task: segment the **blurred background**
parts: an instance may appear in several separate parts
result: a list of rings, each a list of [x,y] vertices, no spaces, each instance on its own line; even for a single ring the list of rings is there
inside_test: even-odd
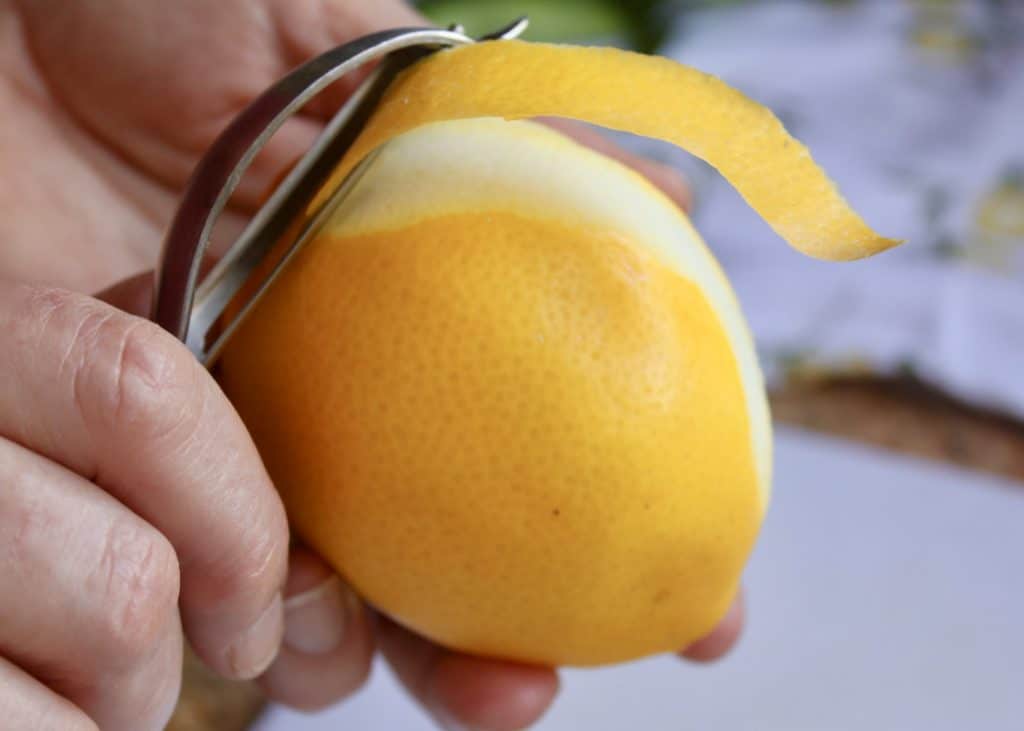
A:
[[[708,730],[719,731],[943,731],[1024,729],[1024,101],[1024,0],[634,0],[423,0],[418,6],[439,24],[458,22],[480,35],[528,13],[532,40],[609,44],[663,54],[715,74],[776,111],[793,134],[805,142],[853,204],[882,235],[907,238],[907,245],[870,261],[841,265],[811,261],[792,252],[711,169],[681,151],[643,139],[620,136],[620,142],[684,170],[695,189],[694,221],[726,269],[750,321],[770,386],[779,434],[774,503],[747,575],[750,623],[738,651],[713,668],[692,668],[665,657],[605,670],[566,673],[564,697],[539,727],[542,731]],[[259,729],[431,729],[381,666],[366,694],[326,714],[307,718],[275,708],[260,721]]]

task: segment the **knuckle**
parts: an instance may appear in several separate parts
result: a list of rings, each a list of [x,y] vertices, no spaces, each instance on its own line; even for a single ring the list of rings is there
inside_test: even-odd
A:
[[[6,542],[5,551],[14,566],[29,566],[42,537],[54,535],[57,522],[51,510],[43,500],[27,499],[17,501],[12,504],[6,503],[2,506],[10,519],[13,529]]]
[[[75,353],[73,378],[75,399],[86,419],[98,419],[117,430],[129,429],[138,439],[157,440],[175,435],[193,424],[196,411],[194,404],[199,367],[179,343],[153,323],[123,314],[102,306],[97,306],[97,312],[85,317],[85,324],[79,327],[69,351]]]
[[[132,519],[125,519],[111,524],[104,538],[95,578],[101,601],[100,610],[103,626],[101,639],[110,655],[130,663],[152,652],[172,623],[176,612],[180,583],[177,558],[171,545],[159,532]]]
[[[172,336],[153,323],[122,312],[91,297],[57,288],[17,284],[13,310],[7,312],[15,344],[30,353],[40,347],[58,361],[55,376],[61,388],[69,388],[72,401],[84,423],[131,430],[143,438],[159,437],[195,423],[195,400],[206,392],[196,387],[203,370],[187,350]]]
[[[151,323],[133,319],[130,324],[121,328],[114,338],[116,354],[112,395],[112,415],[120,424],[140,430],[145,436],[155,438],[173,433],[187,420],[189,395],[194,390],[196,379],[196,366],[167,334]]]

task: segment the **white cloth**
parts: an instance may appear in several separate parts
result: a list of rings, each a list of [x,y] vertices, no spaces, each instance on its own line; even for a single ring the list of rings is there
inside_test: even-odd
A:
[[[1024,2],[878,0],[840,3],[820,1],[741,3],[681,14],[665,54],[719,76],[776,111],[793,134],[804,141],[858,211],[882,234],[910,240],[904,247],[863,263],[843,264],[816,262],[790,251],[722,179],[687,155],[654,143],[640,143],[645,150],[686,168],[696,185],[695,223],[725,266],[751,324],[770,378],[793,368],[913,373],[966,400],[1024,418]]]

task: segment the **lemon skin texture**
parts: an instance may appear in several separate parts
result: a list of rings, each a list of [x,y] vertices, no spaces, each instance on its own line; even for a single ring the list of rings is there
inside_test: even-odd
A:
[[[425,125],[390,141],[315,238],[298,254],[232,340],[220,361],[220,381],[253,434],[299,538],[321,553],[366,600],[405,626],[446,646],[481,655],[552,665],[605,665],[681,648],[710,631],[730,606],[768,503],[771,438],[763,386],[749,335],[729,285],[684,214],[648,182],[624,167],[533,123],[474,119]]]

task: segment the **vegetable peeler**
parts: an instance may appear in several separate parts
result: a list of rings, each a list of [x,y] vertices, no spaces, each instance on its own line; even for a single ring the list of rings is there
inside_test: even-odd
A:
[[[351,190],[373,158],[373,154],[361,162],[316,210],[305,211],[364,127],[389,85],[404,68],[439,50],[489,40],[511,39],[520,36],[527,27],[527,18],[522,18],[477,40],[467,36],[461,27],[396,29],[370,34],[335,48],[301,65],[269,88],[236,117],[210,147],[194,171],[165,238],[156,277],[152,319],[185,343],[198,360],[210,368],[229,338],[277,276]],[[252,161],[278,130],[291,117],[332,83],[374,61],[381,62],[325,127],[324,131],[278,186],[209,273],[200,281],[201,268],[214,226]]]

